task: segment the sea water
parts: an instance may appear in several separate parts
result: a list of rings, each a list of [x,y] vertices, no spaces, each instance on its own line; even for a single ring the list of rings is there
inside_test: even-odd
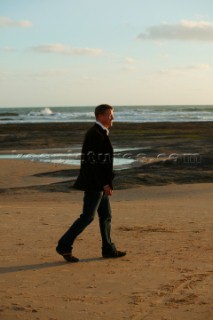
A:
[[[57,153],[56,150],[45,150],[41,153],[19,153],[18,151],[14,151],[10,153],[0,153],[0,159],[9,159],[24,160],[28,160],[34,162],[52,163],[59,164],[79,166],[81,159],[81,148],[76,147],[75,150],[67,150],[59,149]],[[114,169],[117,170],[128,168],[131,165],[136,162],[135,159],[130,157],[131,156],[126,157],[121,155],[121,151],[126,151],[123,149],[114,149]],[[127,151],[132,150],[130,149],[126,149]]]
[[[115,116],[114,122],[128,122],[133,123],[156,122],[180,122],[213,121],[213,105],[204,105],[202,106],[115,106],[114,116]],[[47,107],[15,108],[0,108],[0,124],[19,123],[40,123],[73,122],[94,122],[94,107],[87,107]]]

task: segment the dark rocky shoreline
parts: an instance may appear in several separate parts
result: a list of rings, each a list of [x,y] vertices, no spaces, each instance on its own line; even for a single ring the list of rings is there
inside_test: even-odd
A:
[[[110,132],[110,137],[114,147],[130,149],[129,154],[125,150],[120,152],[119,155],[125,157],[131,156],[137,158],[137,163],[127,169],[116,171],[115,185],[115,189],[127,188],[142,185],[163,185],[173,183],[190,183],[213,182],[213,150],[212,146],[213,136],[213,122],[204,122],[170,123],[115,123]],[[79,147],[82,143],[85,132],[91,125],[91,123],[49,123],[45,124],[14,124],[0,125],[0,153],[7,153],[13,150],[26,152],[41,149],[68,148]],[[73,183],[73,179],[78,173],[78,168],[76,169],[59,171],[55,173],[45,173],[43,174],[59,175],[72,178],[70,182],[57,183],[48,187],[55,191],[62,191],[69,190]]]

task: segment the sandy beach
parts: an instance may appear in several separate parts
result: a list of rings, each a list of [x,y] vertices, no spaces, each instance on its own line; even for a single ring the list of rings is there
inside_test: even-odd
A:
[[[27,160],[0,160],[0,175],[1,259],[1,297],[0,320],[30,319],[41,320],[83,319],[182,320],[210,320],[213,316],[213,235],[212,203],[213,189],[212,162],[212,137],[213,127],[211,123],[203,124],[142,124],[138,125],[116,124],[110,134],[114,146],[126,147],[130,145],[138,148],[136,152],[143,152],[136,166],[117,171],[114,190],[111,202],[113,212],[112,229],[112,236],[118,248],[127,251],[127,255],[120,259],[102,259],[101,254],[101,241],[97,217],[94,221],[76,241],[73,253],[81,260],[76,264],[65,263],[55,251],[56,242],[61,235],[81,212],[83,193],[73,189],[72,184],[78,172],[78,167],[61,164],[40,163]],[[36,125],[31,127],[24,125],[18,128],[14,125],[0,126],[1,154],[14,151],[27,153],[50,148],[67,148],[81,144],[85,128],[82,124],[62,124],[53,126]],[[199,154],[198,162],[186,160],[184,153]],[[178,158],[168,158],[171,153],[179,154]],[[156,157],[163,152],[164,157]]]

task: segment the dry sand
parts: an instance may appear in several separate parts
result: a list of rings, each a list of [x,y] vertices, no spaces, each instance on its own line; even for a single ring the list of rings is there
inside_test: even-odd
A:
[[[41,187],[67,180],[59,177],[34,176],[34,174],[68,169],[64,166],[36,163],[20,160],[0,160],[0,182],[1,256],[1,297],[0,320],[30,319],[41,320],[126,319],[142,320],[213,320],[213,288],[212,205],[213,183],[187,184],[177,185],[173,183],[162,186],[142,186],[135,188],[114,191],[111,201],[113,211],[112,230],[112,237],[119,249],[127,250],[127,255],[120,259],[102,259],[101,254],[101,242],[97,218],[76,241],[73,254],[80,258],[80,262],[76,264],[65,263],[55,251],[56,242],[61,235],[81,212],[82,202],[82,193],[68,188],[65,192],[55,192]]]

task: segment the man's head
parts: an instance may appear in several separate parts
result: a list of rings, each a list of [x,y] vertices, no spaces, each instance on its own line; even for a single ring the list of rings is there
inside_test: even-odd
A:
[[[114,118],[113,113],[113,107],[109,105],[105,104],[100,104],[102,105],[97,106],[95,110],[95,114],[96,120],[100,122],[102,125],[108,129],[111,127],[112,127],[112,122]]]

